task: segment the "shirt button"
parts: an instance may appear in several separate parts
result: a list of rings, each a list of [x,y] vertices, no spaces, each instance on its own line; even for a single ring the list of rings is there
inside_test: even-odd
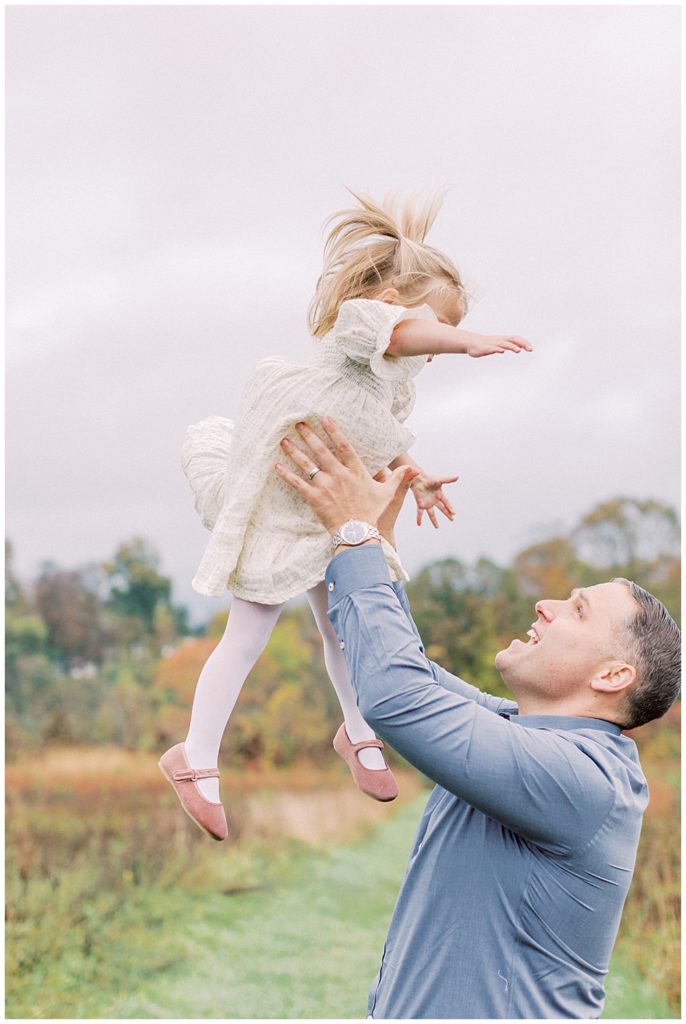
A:
[[[328,587],[328,591],[331,592],[334,590],[334,584],[333,582],[329,582]]]
[[[340,640],[339,645],[340,649],[343,650],[344,650],[345,646],[344,642]]]

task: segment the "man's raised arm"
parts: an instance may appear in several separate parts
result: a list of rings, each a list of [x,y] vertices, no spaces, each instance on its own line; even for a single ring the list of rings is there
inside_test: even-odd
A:
[[[603,760],[603,747],[592,742],[579,747],[553,729],[531,728],[508,721],[506,711],[494,714],[470,694],[469,698],[438,684],[391,583],[383,554],[375,539],[361,549],[342,551],[327,570],[330,614],[348,665],[362,715],[375,730],[427,776],[511,830],[555,852],[565,853],[592,838],[614,801],[614,788]],[[325,416],[320,420],[334,447],[333,452],[307,424],[296,424],[309,455],[284,438],[282,445],[303,476],[277,463],[279,475],[306,499],[333,536],[350,519],[357,546],[359,521],[373,527],[385,519],[390,506],[395,517],[410,484],[406,466],[398,468],[385,481],[375,481],[337,425]]]
[[[515,702],[488,694],[447,670],[430,659],[427,659],[429,667],[436,682],[445,688],[475,701],[495,713],[505,712],[516,713],[518,709]],[[403,584],[399,582],[392,582],[392,586],[400,604],[405,613],[419,645],[420,653],[425,654],[424,646],[415,622],[412,616],[408,599]]]
[[[517,705],[505,700],[499,701],[458,680],[458,689],[449,689],[438,681],[391,583],[383,554],[378,545],[344,551],[333,559],[328,568],[329,616],[345,655],[361,713],[377,734],[432,780],[522,836],[561,854],[589,840],[606,816],[614,798],[614,788],[595,759],[554,731],[527,728],[506,720]]]

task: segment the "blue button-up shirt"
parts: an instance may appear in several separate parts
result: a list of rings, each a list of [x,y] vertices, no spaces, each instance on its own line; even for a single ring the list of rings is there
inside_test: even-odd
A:
[[[361,713],[374,730],[412,764],[437,783],[423,813],[391,921],[379,971],[370,991],[368,1013],[376,1018],[599,1018],[605,998],[604,982],[634,866],[647,789],[634,742],[613,723],[592,718],[517,714],[517,704],[484,693],[427,660],[401,584],[392,584],[378,544],[340,552],[328,567],[329,617],[344,650]]]

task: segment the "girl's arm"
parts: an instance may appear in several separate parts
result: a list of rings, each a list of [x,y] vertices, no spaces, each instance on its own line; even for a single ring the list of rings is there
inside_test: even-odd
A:
[[[402,465],[407,465],[417,469],[421,472],[423,472],[422,468],[410,457],[408,453],[403,453],[389,463],[389,468],[392,470]]]
[[[522,350],[532,351],[532,345],[525,339],[518,336],[492,336],[482,335],[438,322],[434,322],[423,319],[405,319],[396,324],[385,355],[396,356],[435,355],[448,353],[467,354],[475,358],[507,351],[518,352]]]

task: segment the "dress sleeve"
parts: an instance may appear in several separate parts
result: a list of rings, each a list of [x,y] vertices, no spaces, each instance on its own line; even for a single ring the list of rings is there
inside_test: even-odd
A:
[[[353,299],[343,302],[331,333],[334,340],[348,357],[358,363],[368,364],[375,375],[381,379],[396,382],[406,382],[418,374],[427,361],[427,355],[407,356],[385,356],[394,327],[403,319],[424,319],[436,321],[437,316],[427,303],[414,309],[370,299]]]

